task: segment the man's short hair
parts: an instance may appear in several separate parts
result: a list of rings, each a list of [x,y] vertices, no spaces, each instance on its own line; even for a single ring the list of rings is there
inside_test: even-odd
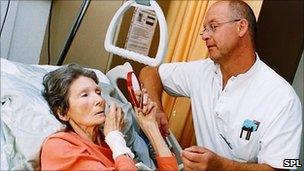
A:
[[[256,37],[257,25],[256,18],[253,11],[249,5],[243,1],[241,0],[233,0],[229,1],[229,6],[232,12],[233,17],[234,17],[237,19],[246,19],[249,23],[249,30],[251,37],[252,42],[255,46],[256,39],[255,41]]]

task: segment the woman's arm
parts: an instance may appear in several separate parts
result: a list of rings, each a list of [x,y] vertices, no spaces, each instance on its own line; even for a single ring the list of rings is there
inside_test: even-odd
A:
[[[165,157],[172,156],[172,154],[165,142],[159,130],[159,128],[155,118],[155,109],[154,103],[152,107],[151,105],[151,112],[146,115],[144,114],[142,109],[138,108],[135,109],[137,114],[136,116],[138,123],[148,138],[155,151],[157,155],[161,157]]]
[[[106,117],[106,118],[103,131],[105,136],[105,141],[108,145],[110,148],[112,152],[112,156],[115,162],[115,168],[119,170],[121,169],[124,170],[137,170],[137,169],[133,161],[134,155],[130,149],[126,146],[126,142],[121,131],[123,126],[123,113],[120,107],[116,107],[115,103],[111,103],[110,110]]]
[[[144,88],[141,94],[142,98],[138,98],[142,100],[142,104],[141,108],[137,108],[135,107],[137,121],[143,131],[148,138],[156,153],[157,157],[157,159],[158,169],[165,170],[176,170],[178,169],[176,160],[172,153],[168,147],[161,134],[155,117],[156,109],[156,104],[150,100],[146,90]]]

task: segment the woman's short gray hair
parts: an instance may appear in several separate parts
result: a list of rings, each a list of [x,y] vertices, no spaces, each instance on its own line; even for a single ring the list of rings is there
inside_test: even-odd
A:
[[[69,64],[48,73],[43,77],[43,84],[44,88],[43,95],[44,97],[48,103],[53,114],[58,120],[67,126],[67,129],[71,128],[68,122],[63,121],[59,118],[59,114],[65,116],[69,108],[69,101],[68,103],[69,95],[69,91],[70,87],[73,82],[74,81],[81,76],[87,77],[93,79],[96,84],[98,84],[98,78],[95,73],[95,72],[84,68],[77,64]]]

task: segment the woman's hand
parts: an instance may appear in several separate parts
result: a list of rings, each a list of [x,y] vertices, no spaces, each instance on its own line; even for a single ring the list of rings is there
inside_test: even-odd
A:
[[[154,149],[157,155],[161,157],[167,157],[172,156],[172,154],[165,142],[160,132],[157,121],[156,120],[156,111],[157,107],[156,103],[152,102],[149,97],[147,93],[147,90],[143,89],[141,93],[141,94],[138,95],[142,98],[138,98],[141,105],[141,107],[140,108],[134,107],[135,108],[136,116],[137,121],[143,131],[148,138]]]
[[[119,106],[118,108],[115,103],[111,103],[109,112],[106,117],[103,132],[104,132],[104,136],[108,136],[107,135],[109,132],[117,130],[120,131],[122,130],[124,121],[124,114]]]
[[[135,107],[136,117],[138,123],[145,133],[147,133],[146,131],[149,129],[158,129],[158,126],[155,115],[156,113],[156,107],[157,109],[156,103],[152,102],[150,99],[146,89],[143,89],[142,92],[138,92],[137,94],[137,98],[139,102],[141,105],[139,108]]]

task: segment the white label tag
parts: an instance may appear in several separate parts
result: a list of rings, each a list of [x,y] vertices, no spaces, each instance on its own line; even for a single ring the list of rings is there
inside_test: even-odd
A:
[[[125,46],[125,49],[136,52],[143,55],[148,55],[151,44],[155,30],[157,23],[157,18],[155,12],[150,10],[145,9],[135,8],[132,19],[127,38]]]

